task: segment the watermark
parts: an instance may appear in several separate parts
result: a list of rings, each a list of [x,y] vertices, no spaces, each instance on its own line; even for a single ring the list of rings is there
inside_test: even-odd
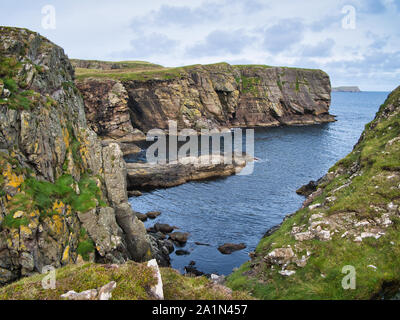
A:
[[[350,290],[348,289],[355,290],[356,288],[356,270],[354,266],[349,265],[342,267],[342,272],[343,274],[347,274],[342,280],[342,288],[345,290]]]
[[[344,14],[345,15],[342,20],[342,28],[345,29],[352,29],[352,30],[356,29],[356,8],[353,6],[349,5],[345,5],[342,9],[342,14]]]
[[[42,7],[41,11],[42,15],[45,15],[42,18],[41,24],[43,29],[47,30],[52,29],[56,29],[56,10],[54,6],[52,5],[46,5]]]
[[[177,122],[170,120],[169,123],[168,133],[160,129],[153,129],[148,131],[146,138],[147,141],[154,142],[146,151],[147,162],[151,164],[185,164],[214,165],[223,164],[227,165],[236,164],[240,162],[247,161],[247,165],[237,174],[242,175],[248,175],[254,172],[254,129],[246,129],[243,136],[243,130],[239,128],[232,129],[202,129],[198,132],[192,129],[184,129],[178,132]]]
[[[42,284],[42,288],[46,290],[55,290],[56,288],[56,272],[54,267],[50,265],[46,266],[45,265],[42,269],[42,274],[46,274],[45,278],[44,276],[41,283]]]

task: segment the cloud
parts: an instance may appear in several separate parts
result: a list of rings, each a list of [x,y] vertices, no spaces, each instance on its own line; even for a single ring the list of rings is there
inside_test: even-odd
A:
[[[119,52],[112,54],[115,56],[132,59],[143,58],[147,59],[147,57],[161,54],[167,54],[174,50],[178,46],[179,42],[175,40],[168,38],[166,35],[158,33],[152,33],[148,35],[143,35],[132,39],[130,43],[132,47],[131,49]]]
[[[237,54],[241,53],[246,46],[250,44],[254,41],[253,37],[247,35],[243,30],[229,31],[219,30],[215,30],[208,35],[203,42],[198,43],[190,47],[186,50],[186,54],[190,56],[195,56],[199,57],[204,56],[212,56],[224,54]]]
[[[367,13],[374,14],[380,14],[385,12],[386,11],[386,7],[385,6],[382,2],[382,0],[363,0],[362,3],[362,11]]]
[[[279,53],[291,48],[296,44],[302,41],[304,35],[305,27],[301,21],[297,19],[285,19],[280,21],[276,24],[264,30],[263,34],[264,38],[263,43],[263,47],[267,50],[272,53]]]
[[[333,47],[334,47],[335,43],[334,39],[329,38],[323,41],[322,41],[315,45],[311,45],[305,46],[301,52],[302,57],[327,57],[331,56]]]
[[[174,25],[184,27],[191,26],[213,20],[218,19],[223,13],[224,6],[222,4],[207,2],[199,6],[194,8],[187,6],[182,6],[162,5],[158,10],[153,10],[145,16],[135,17],[131,24],[132,30],[142,30],[143,25],[169,26]]]
[[[343,16],[344,15],[338,14],[334,15],[328,15],[319,20],[312,22],[309,26],[312,31],[317,32],[325,30],[330,28],[334,26],[335,25],[340,26]]]

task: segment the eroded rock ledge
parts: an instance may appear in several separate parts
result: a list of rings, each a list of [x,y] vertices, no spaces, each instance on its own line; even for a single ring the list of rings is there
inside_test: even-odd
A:
[[[246,156],[235,156],[231,164],[224,162],[224,156],[214,155],[212,156],[189,157],[181,158],[176,164],[161,164],[139,163],[127,163],[127,181],[129,190],[144,189],[167,188],[183,184],[187,182],[227,176],[239,173],[247,164],[245,163],[253,160]]]

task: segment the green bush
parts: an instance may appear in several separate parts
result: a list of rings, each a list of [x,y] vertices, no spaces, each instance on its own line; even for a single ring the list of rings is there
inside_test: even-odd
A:
[[[93,242],[91,239],[87,239],[89,240],[86,240],[79,242],[77,249],[77,253],[82,256],[82,258],[86,261],[90,260],[89,259],[89,253],[93,252],[95,251],[95,247]]]

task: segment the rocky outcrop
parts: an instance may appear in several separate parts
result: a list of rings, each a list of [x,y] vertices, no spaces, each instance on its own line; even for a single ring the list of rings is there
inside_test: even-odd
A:
[[[144,163],[127,163],[127,175],[128,189],[150,189],[171,187],[183,184],[187,182],[227,176],[239,173],[245,166],[247,161],[252,161],[244,156],[235,156],[232,163],[224,163],[224,156],[214,155],[211,157],[205,156],[180,158],[177,163],[158,164]]]
[[[400,249],[399,234],[400,192],[400,86],[389,95],[389,96],[378,112],[374,120],[367,125],[361,137],[351,153],[332,167],[326,175],[302,190],[310,192],[301,209],[297,212],[288,216],[280,226],[269,231],[251,256],[252,260],[237,271],[230,279],[231,288],[245,288],[254,290],[252,283],[257,283],[256,292],[261,293],[264,299],[282,298],[287,299],[353,299],[390,298],[400,291],[399,263],[398,254]],[[358,287],[349,291],[348,281],[352,276]],[[308,284],[304,288],[305,278]]]
[[[334,121],[334,117],[329,114],[331,85],[328,75],[322,71],[302,69],[261,66],[234,66],[224,63],[210,65],[201,65],[150,72],[139,72],[128,74],[123,72],[103,73],[97,76],[92,73],[80,76],[77,85],[84,97],[89,124],[96,131],[125,140],[130,140],[135,128],[145,133],[154,128],[167,129],[169,120],[178,121],[178,128],[209,129],[216,128],[291,125],[303,125]],[[124,130],[115,128],[121,116]],[[122,93],[115,98],[115,87]]]
[[[129,259],[145,261],[152,257],[151,243],[142,222],[138,221],[127,201],[126,184],[126,170],[119,144],[103,144],[86,124],[83,99],[74,84],[74,70],[63,50],[38,34],[25,29],[0,27],[0,215],[0,285],[31,274],[42,271],[43,267],[50,265],[57,267],[75,262],[80,255],[83,259],[114,263],[122,263]]]

